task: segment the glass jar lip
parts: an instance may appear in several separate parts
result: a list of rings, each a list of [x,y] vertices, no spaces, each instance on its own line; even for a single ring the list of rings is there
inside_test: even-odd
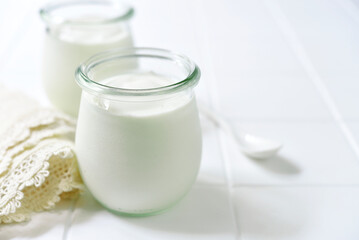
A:
[[[85,90],[94,93],[98,93],[106,95],[131,96],[137,96],[160,95],[178,92],[197,85],[201,74],[199,67],[194,62],[184,55],[163,49],[158,48],[138,47],[134,47],[130,48],[124,48],[114,49],[96,54],[80,65],[75,72],[75,79],[78,85]],[[104,62],[118,58],[125,58],[127,57],[135,57],[139,58],[142,57],[155,58],[172,61],[176,64],[179,64],[187,67],[187,74],[185,78],[168,85],[154,88],[139,89],[119,88],[100,83],[89,78],[87,73],[94,67]]]
[[[129,20],[133,16],[135,11],[134,8],[125,2],[120,0],[59,0],[53,1],[42,6],[39,11],[40,16],[44,22],[48,25],[68,25],[87,26],[100,25],[116,23],[122,21]],[[61,8],[85,4],[95,4],[110,5],[115,3],[120,4],[124,9],[122,13],[110,18],[102,20],[89,22],[76,20],[69,20],[61,17],[55,16],[50,13]]]

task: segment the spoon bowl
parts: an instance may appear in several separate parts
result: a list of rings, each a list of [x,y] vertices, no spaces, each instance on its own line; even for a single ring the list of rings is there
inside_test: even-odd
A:
[[[248,156],[252,158],[259,159],[266,159],[275,156],[282,147],[282,144],[278,142],[250,134],[242,130],[237,130],[231,126],[232,125],[219,114],[210,109],[203,103],[198,103],[200,113],[215,124],[222,129],[238,143],[242,152]]]
[[[279,150],[281,149],[282,145],[281,143],[271,140],[245,133],[244,140],[238,140],[238,136],[237,139],[237,143],[238,141],[241,146],[241,151],[250,157],[257,159],[265,159],[270,158],[276,155]],[[243,135],[244,133],[242,130],[241,134]]]

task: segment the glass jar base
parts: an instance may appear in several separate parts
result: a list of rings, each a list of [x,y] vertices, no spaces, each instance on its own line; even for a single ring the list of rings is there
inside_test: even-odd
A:
[[[124,217],[134,217],[132,218],[141,217],[147,217],[157,215],[159,215],[166,212],[170,210],[178,204],[187,194],[187,193],[180,198],[176,201],[169,205],[161,209],[155,209],[151,211],[145,212],[131,212],[119,211],[112,209],[108,207],[104,204],[95,198],[96,201],[104,208],[108,211],[115,215],[116,215]]]
[[[141,212],[135,213],[137,212],[132,212],[118,211],[110,208],[105,205],[97,200],[96,200],[102,207],[113,214],[124,217],[147,217],[161,214],[168,211],[169,210],[177,204],[180,200],[163,209],[159,209],[147,212]]]
[[[165,212],[166,212],[172,208],[175,204],[168,207],[164,209],[151,211],[152,212],[138,213],[132,213],[120,211],[117,211],[109,208],[102,204],[101,204],[105,209],[113,214],[124,217],[134,217],[132,218],[141,217],[147,217],[161,214]]]

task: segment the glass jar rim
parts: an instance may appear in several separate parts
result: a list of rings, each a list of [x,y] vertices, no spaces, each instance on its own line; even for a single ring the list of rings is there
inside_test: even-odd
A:
[[[133,7],[123,1],[119,0],[113,1],[115,0],[58,0],[56,1],[52,1],[40,8],[39,12],[40,16],[44,22],[48,25],[75,25],[82,26],[111,24],[123,21],[128,20],[133,16],[135,11]],[[110,5],[115,4],[120,4],[123,9],[122,13],[110,18],[104,19],[97,21],[93,21],[89,22],[76,20],[69,20],[65,18],[52,15],[52,12],[61,8],[81,5],[86,4],[93,4]]]
[[[115,49],[99,53],[91,57],[77,68],[75,72],[75,80],[82,89],[94,93],[98,93],[106,95],[131,96],[137,96],[160,95],[178,92],[197,85],[201,74],[199,67],[194,62],[184,55],[163,49],[155,48],[133,47],[131,48],[125,48]],[[119,58],[127,58],[130,57],[142,58],[140,57],[154,58],[172,61],[175,63],[186,67],[187,73],[185,78],[168,85],[154,88],[133,89],[127,88],[118,88],[95,81],[88,76],[88,72],[93,68],[102,63]]]

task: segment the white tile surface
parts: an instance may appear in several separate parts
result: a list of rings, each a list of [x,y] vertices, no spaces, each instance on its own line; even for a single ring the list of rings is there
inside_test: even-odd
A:
[[[222,185],[222,186],[226,185],[226,180],[224,168],[221,151],[218,138],[218,128],[216,127],[208,120],[204,118],[201,118],[201,123],[203,139],[202,159],[199,174],[196,183],[198,185]]]
[[[308,0],[291,2],[283,0],[278,0],[283,11],[297,33],[311,58],[312,61],[318,71],[333,72],[341,73],[339,72],[355,71],[359,62],[359,57],[357,53],[359,50],[357,43],[359,39],[359,32],[357,31],[358,23],[349,15],[345,11],[336,0],[327,1],[319,0]]]
[[[283,148],[278,156],[271,159],[263,160],[254,160],[249,158],[238,152],[238,148],[235,144],[228,142],[226,151],[230,151],[230,161],[234,183],[238,185],[245,184],[274,185],[278,185],[343,184],[359,184],[359,161],[352,150],[347,143],[345,137],[337,126],[332,123],[325,122],[313,123],[300,123],[294,122],[290,123],[278,122],[267,123],[259,122],[248,124],[240,124],[236,123],[236,127],[241,127],[254,134],[276,140],[284,143]]]
[[[0,70],[0,84],[1,84],[10,88],[19,90],[39,101],[43,106],[50,106],[50,104],[42,88],[41,80],[33,75],[33,74],[25,72],[23,74],[21,71],[17,72],[8,72],[2,73]]]
[[[359,145],[359,121],[355,121],[355,122],[350,121],[348,122],[347,123],[347,124],[355,139],[357,144]]]
[[[20,31],[16,42],[12,43],[9,48],[11,54],[6,60],[3,67],[3,71],[10,73],[25,73],[29,74],[33,78],[40,79],[41,75],[40,75],[42,55],[42,37],[45,31],[45,28],[41,21],[39,16],[37,16],[37,8],[31,8],[30,10],[31,16],[27,19],[25,27]]]
[[[359,79],[359,72],[358,68],[359,60],[359,47],[357,43],[359,40],[359,31],[357,31],[359,24],[359,9],[354,4],[350,4],[350,0],[336,1],[338,0],[326,1],[317,0],[311,1],[287,1],[279,0],[281,8],[288,19],[298,36],[305,49],[306,53],[310,58],[311,62],[326,84],[338,106],[340,111],[344,118],[349,119],[359,119],[359,109],[356,103],[356,96],[359,90],[359,83],[355,79]]]
[[[171,239],[235,239],[235,228],[230,208],[226,189],[221,187],[195,187],[191,191],[178,205],[164,213],[156,216],[140,218],[123,217],[112,214],[103,209],[89,194],[80,199],[73,214],[72,226],[69,231],[67,236],[69,240],[85,239],[89,240],[106,239]]]
[[[309,240],[318,239],[335,240],[339,239],[356,240],[359,238],[359,209],[358,205],[359,197],[359,187],[348,187],[339,188],[335,187],[280,187],[276,188],[270,187],[262,187],[253,188],[243,187],[235,189],[236,212],[239,220],[238,223],[240,231],[240,239],[251,240]]]
[[[359,92],[359,81],[356,80],[359,79],[359,69],[355,69],[356,73],[351,73],[347,71],[344,71],[340,73],[328,73],[326,72],[322,74],[324,80],[327,84],[329,90],[337,104],[337,106],[343,118],[347,120],[354,120],[359,121],[359,110],[357,97]]]
[[[206,1],[203,5],[206,16],[206,26],[210,47],[212,62],[216,77],[216,88],[220,101],[221,110],[231,117],[246,119],[329,119],[330,115],[311,81],[303,70],[284,38],[280,30],[261,1],[223,1],[227,4],[218,5],[215,1]],[[216,14],[222,15],[221,21],[212,17]]]
[[[201,70],[205,67],[203,64],[202,57],[200,54],[200,47],[198,41],[196,39],[197,34],[194,19],[195,19],[193,6],[193,2],[189,0],[166,2],[168,1],[156,0],[149,1],[143,0],[133,0],[133,4],[135,8],[135,15],[131,21],[131,27],[136,46],[143,47],[155,47],[167,49],[185,54],[198,64]],[[207,90],[206,78],[202,77],[196,89],[197,96],[201,99],[208,101],[209,96]],[[207,73],[203,73],[204,77]]]
[[[13,45],[14,41],[18,41],[20,36],[22,32],[26,26],[26,21],[32,16],[29,16],[29,9],[32,4],[28,1],[20,0],[18,1],[10,1],[2,2],[0,13],[0,31],[2,32],[0,40],[0,65],[4,64],[11,53],[12,48],[17,46]]]
[[[209,1],[202,1],[202,6],[206,21],[205,27],[209,39],[212,55],[218,75],[220,77],[227,72],[226,76],[230,76],[233,80],[239,73],[257,73],[259,69],[261,73],[273,74],[278,73],[291,73],[297,70],[299,66],[281,35],[279,30],[263,5],[260,0],[249,1],[239,0],[241,1],[226,0],[219,4],[214,0]],[[235,70],[236,75],[228,74],[234,72],[230,70]],[[201,14],[202,10],[198,9],[198,14]]]
[[[331,119],[331,116],[309,79],[303,76],[299,77],[294,75],[288,76],[273,75],[261,76],[254,74],[240,76],[236,79],[228,79],[224,78],[221,82],[217,84],[221,110],[226,116],[239,119],[250,120],[276,120],[281,119],[285,121],[288,120],[298,119],[302,120]],[[236,75],[233,72],[232,76]]]
[[[66,222],[70,216],[70,209],[74,201],[64,201],[56,205],[55,209],[49,211],[33,214],[30,221],[25,223],[17,224],[6,224],[4,225],[0,224],[0,239],[3,240],[28,240],[32,239],[47,240],[63,240],[63,234]]]
[[[147,46],[163,48],[184,53],[197,61],[198,56],[198,52],[196,48],[196,43],[194,31],[193,24],[190,14],[189,7],[191,6],[189,0],[168,2],[159,0],[148,1],[144,0],[135,0],[133,3],[136,12],[131,23],[135,40],[135,44],[139,46]],[[187,17],[178,18],[173,16],[177,16],[180,14],[186,14]]]

